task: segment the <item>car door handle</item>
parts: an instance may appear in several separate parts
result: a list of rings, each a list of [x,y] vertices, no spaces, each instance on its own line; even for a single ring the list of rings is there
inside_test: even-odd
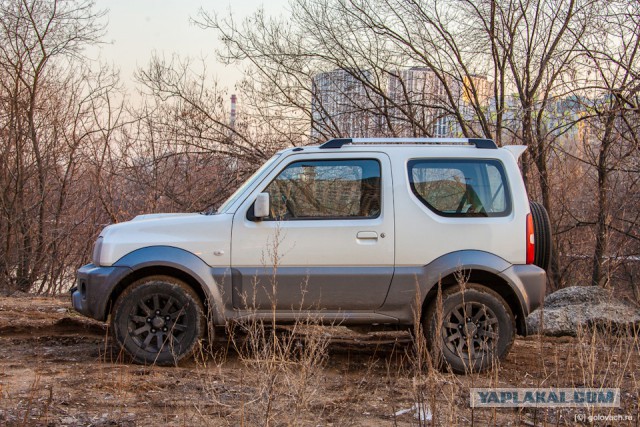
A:
[[[371,239],[376,240],[378,239],[378,235],[376,232],[372,231],[361,231],[357,233],[357,238],[360,239]]]

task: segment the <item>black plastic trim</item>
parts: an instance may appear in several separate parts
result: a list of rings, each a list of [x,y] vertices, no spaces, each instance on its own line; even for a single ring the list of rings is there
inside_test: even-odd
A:
[[[323,149],[331,149],[340,148],[344,145],[349,144],[351,144],[353,140],[350,138],[336,138],[328,141],[323,144],[318,148]]]
[[[496,144],[493,140],[489,139],[470,138],[472,139],[469,139],[469,143],[471,143],[475,145],[477,149],[496,149],[498,148]]]
[[[113,290],[122,279],[132,272],[132,269],[127,266],[115,266],[102,267],[91,264],[87,264],[79,269],[77,272],[76,290],[71,293],[72,303],[75,310],[88,317],[101,321],[105,321],[108,315],[107,311],[109,298]],[[81,293],[82,283],[84,283],[86,294]]]

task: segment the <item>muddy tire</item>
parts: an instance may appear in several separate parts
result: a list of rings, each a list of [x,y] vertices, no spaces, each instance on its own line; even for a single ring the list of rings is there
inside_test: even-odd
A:
[[[543,205],[536,202],[530,202],[530,208],[532,216],[534,228],[535,251],[534,264],[548,272],[552,255],[552,241],[551,226],[548,214]]]
[[[426,310],[423,320],[423,329],[434,359],[441,369],[449,369],[456,373],[463,374],[471,372],[480,372],[492,367],[496,361],[504,358],[508,353],[514,341],[516,328],[514,315],[504,299],[496,292],[484,286],[476,284],[467,284],[464,291],[457,287],[443,291],[441,317],[438,316],[438,300],[433,301]]]
[[[205,318],[202,304],[193,290],[183,282],[169,276],[149,276],[135,282],[121,294],[114,305],[111,322],[113,336],[116,342],[135,362],[143,364],[176,365],[182,360],[191,356],[205,333]]]

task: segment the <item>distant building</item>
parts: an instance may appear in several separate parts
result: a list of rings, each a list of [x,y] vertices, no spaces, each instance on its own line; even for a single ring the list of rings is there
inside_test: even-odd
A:
[[[375,96],[367,85],[371,75],[367,70],[350,70],[338,69],[332,71],[321,73],[314,77],[312,83],[312,100],[311,104],[312,116],[312,126],[311,133],[312,139],[320,140],[335,136],[366,137],[374,135],[380,128],[380,116],[376,113],[376,109],[379,104],[380,96]]]
[[[546,131],[558,136],[562,135],[575,140],[584,140],[588,129],[585,122],[581,120],[587,113],[586,108],[592,101],[576,96],[567,96],[569,97],[559,98],[549,101],[545,111],[546,111],[544,123]]]
[[[390,75],[387,86],[388,96],[392,105],[390,109],[389,120],[395,135],[402,137],[422,136],[426,133],[434,137],[445,137],[454,136],[458,128],[455,119],[445,106],[450,103],[447,92],[447,85],[455,99],[459,99],[461,88],[459,83],[452,80],[445,85],[437,75],[428,68],[420,67],[414,67],[406,69],[398,70]]]
[[[452,102],[458,103],[463,117],[473,121],[475,110],[469,106],[472,99],[471,93],[472,86],[477,96],[478,102],[487,110],[491,94],[490,82],[483,76],[474,76],[463,81],[458,81],[450,77],[445,77],[445,82],[434,72],[424,66],[394,70],[374,83],[372,72],[365,70],[354,70],[338,69],[318,74],[312,79],[312,92],[311,109],[312,115],[311,138],[316,141],[338,136],[361,137],[421,137],[425,136],[440,137],[451,137],[460,136],[461,130],[457,119],[449,107]]]
[[[462,83],[463,89],[462,87],[463,102],[468,105],[469,105],[475,102],[474,97],[474,92],[477,99],[478,105],[482,108],[486,108],[489,106],[492,95],[492,88],[490,83],[486,76],[482,75],[472,75],[470,76],[465,76]]]

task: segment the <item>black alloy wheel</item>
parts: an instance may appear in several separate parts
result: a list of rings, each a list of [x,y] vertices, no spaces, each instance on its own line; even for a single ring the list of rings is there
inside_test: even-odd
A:
[[[499,294],[491,289],[482,285],[469,283],[464,290],[456,287],[443,291],[442,298],[441,313],[438,313],[437,300],[431,303],[425,313],[423,320],[423,326],[429,347],[436,352],[435,357],[441,368],[448,368],[457,373],[480,372],[490,368],[499,360],[504,358],[510,349],[515,338],[515,319],[509,306]]]
[[[112,318],[112,330],[117,343],[130,355],[135,362],[145,364],[174,365],[193,354],[199,341],[203,338],[205,329],[203,309],[198,297],[188,285],[174,278],[165,276],[151,276],[135,282],[121,294],[114,306]]]
[[[443,319],[443,324],[441,330],[441,334],[445,347],[453,354],[463,355],[469,359],[474,360],[493,351],[498,341],[498,320],[495,314],[483,304],[476,302],[466,302],[455,307],[447,313],[447,317]]]

